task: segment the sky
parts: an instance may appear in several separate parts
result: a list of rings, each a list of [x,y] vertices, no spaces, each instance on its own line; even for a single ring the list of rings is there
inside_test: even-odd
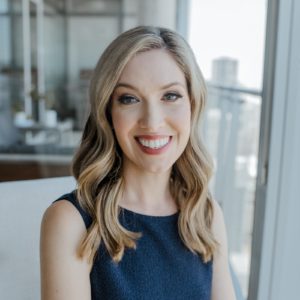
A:
[[[201,69],[206,79],[211,79],[211,65],[213,59],[224,56],[237,59],[239,62],[238,78],[240,83],[245,86],[251,88],[261,89],[262,85],[262,80],[264,52],[266,17],[266,0],[190,0],[190,6],[189,27],[188,40],[194,51]]]

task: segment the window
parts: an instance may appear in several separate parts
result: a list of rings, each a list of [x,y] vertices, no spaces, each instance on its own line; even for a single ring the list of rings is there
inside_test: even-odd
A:
[[[222,0],[191,0],[190,5],[189,32],[188,38],[207,82],[208,88],[208,99],[206,116],[203,126],[204,139],[213,157],[215,165],[215,173],[211,183],[211,188],[214,196],[222,206],[227,228],[231,263],[239,278],[244,296],[247,296],[250,267],[252,229],[257,167],[257,159],[259,139],[262,79],[266,14],[266,2],[258,0],[252,1]]]
[[[0,44],[0,164],[0,181],[62,176],[70,175],[70,162],[75,149],[78,145],[88,110],[88,101],[87,92],[91,73],[101,53],[112,39],[127,26],[136,26],[136,0],[127,1],[126,7],[122,6],[122,1],[83,1],[66,1],[46,0],[42,1],[24,0],[0,0],[0,33],[3,40]]]

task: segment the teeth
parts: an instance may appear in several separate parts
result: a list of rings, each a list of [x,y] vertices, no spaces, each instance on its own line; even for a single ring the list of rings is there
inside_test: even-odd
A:
[[[148,147],[154,149],[158,149],[166,145],[169,141],[169,137],[167,137],[165,138],[153,140],[149,140],[141,138],[138,138],[138,140],[143,146]]]

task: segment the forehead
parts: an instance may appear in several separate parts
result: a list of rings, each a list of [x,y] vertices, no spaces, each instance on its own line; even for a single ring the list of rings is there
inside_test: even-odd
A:
[[[185,76],[173,57],[167,50],[163,49],[154,49],[148,51],[139,53],[134,56],[127,64],[122,72],[118,82],[124,82],[122,81],[144,84],[142,83],[161,84],[168,83],[172,81],[177,81],[186,84]]]

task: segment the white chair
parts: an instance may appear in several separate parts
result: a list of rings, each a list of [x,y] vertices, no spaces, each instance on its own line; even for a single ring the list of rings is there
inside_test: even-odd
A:
[[[61,178],[8,182],[0,183],[0,298],[10,300],[31,300],[40,299],[40,280],[39,257],[39,246],[40,226],[43,213],[49,205],[61,195],[74,189],[76,184],[72,177],[61,177]]]
[[[76,188],[75,180],[71,177],[61,177],[59,178],[32,180],[0,183],[0,298],[10,300],[31,300],[40,299],[40,279],[39,256],[39,246],[40,226],[43,213],[50,204],[60,196]],[[234,285],[238,300],[243,300],[239,284],[237,279],[231,268]]]

